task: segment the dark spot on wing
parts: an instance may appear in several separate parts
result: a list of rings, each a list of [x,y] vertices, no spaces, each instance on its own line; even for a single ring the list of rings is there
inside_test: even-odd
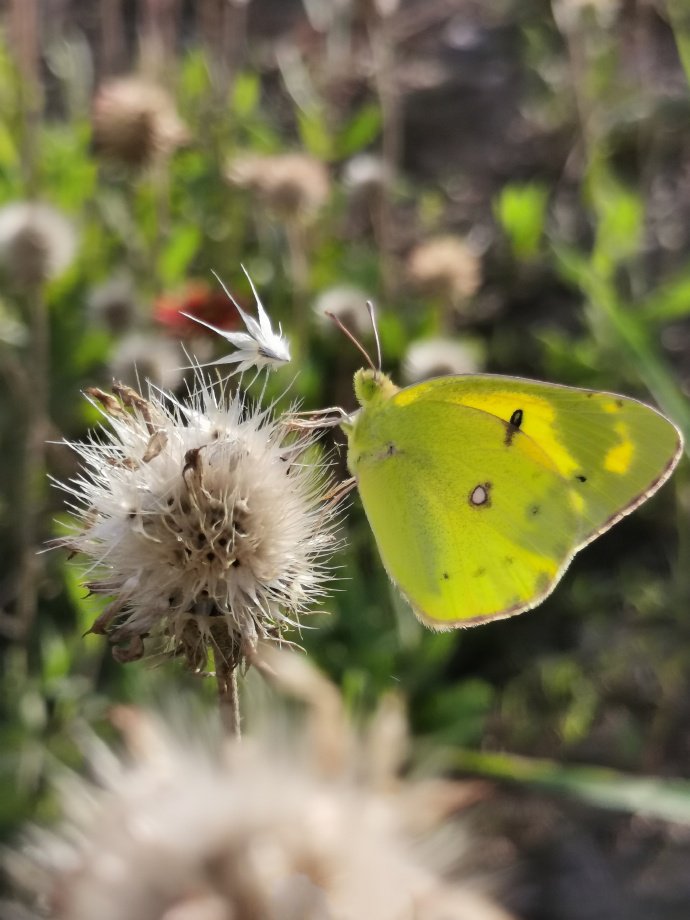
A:
[[[442,576],[444,580],[448,580],[449,578],[450,577],[448,572],[443,572],[443,574]]]
[[[623,403],[623,402],[620,398],[615,400],[615,405],[618,407],[616,408],[622,409],[624,404]]]
[[[387,456],[392,456],[397,453],[397,449],[393,443],[389,443],[387,446],[386,451]]]
[[[510,556],[505,556],[503,562],[508,566],[512,566],[514,563],[514,558]]]
[[[518,432],[522,424],[523,418],[523,409],[516,409],[512,414],[509,421],[506,426],[505,438],[504,442],[506,446],[510,446],[516,433]]]
[[[480,567],[474,572],[472,577],[476,578],[481,577],[486,574],[486,570],[484,567]]]
[[[531,516],[535,516],[539,514],[541,509],[541,506],[537,505],[533,505],[529,507],[529,512]]]
[[[586,476],[581,474],[577,474],[575,477],[578,482],[583,483],[587,481],[587,477]]]

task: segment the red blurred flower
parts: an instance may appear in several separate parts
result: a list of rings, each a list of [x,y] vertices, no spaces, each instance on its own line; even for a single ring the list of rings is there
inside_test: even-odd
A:
[[[181,315],[180,311],[184,311],[192,316],[226,330],[234,330],[242,324],[238,312],[223,291],[214,288],[202,281],[191,281],[179,292],[161,294],[154,302],[153,319],[178,338],[189,338],[203,336],[214,336],[214,333],[190,319]]]

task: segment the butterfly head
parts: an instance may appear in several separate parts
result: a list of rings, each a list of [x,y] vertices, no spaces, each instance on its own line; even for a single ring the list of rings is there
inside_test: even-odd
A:
[[[364,368],[357,371],[354,376],[354,389],[357,400],[362,407],[366,408],[391,398],[399,389],[386,374],[379,370]]]

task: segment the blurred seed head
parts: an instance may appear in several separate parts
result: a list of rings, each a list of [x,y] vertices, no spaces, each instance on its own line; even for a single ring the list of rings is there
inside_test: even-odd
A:
[[[12,203],[0,208],[0,263],[10,282],[19,287],[30,287],[39,285],[63,273],[73,261],[77,248],[77,234],[72,224],[62,213],[50,206],[42,203],[25,201]]]
[[[263,200],[267,206],[283,219],[290,220],[313,218],[326,204],[330,195],[330,178],[325,165],[314,157],[300,153],[269,156],[250,154],[235,158],[228,165],[226,175],[231,184],[247,189]]]
[[[123,759],[92,738],[90,759],[98,784],[74,778],[62,784],[63,825],[56,832],[34,831],[23,850],[10,859],[10,869],[34,911],[24,916],[54,920],[301,920],[510,920],[490,897],[477,893],[476,884],[448,883],[440,876],[448,867],[461,868],[463,850],[470,844],[467,833],[455,822],[450,833],[449,814],[486,794],[472,784],[431,781],[403,782],[394,775],[383,777],[369,769],[370,745],[358,738],[345,720],[337,691],[321,677],[308,678],[304,658],[287,677],[291,692],[306,698],[315,711],[309,732],[274,716],[266,732],[222,747],[204,721],[177,733],[156,718],[132,709],[116,709],[114,717],[125,735],[129,756]],[[405,729],[399,706],[390,707],[375,720],[386,738]],[[319,731],[341,736],[342,759],[324,761]],[[315,712],[323,706],[314,693],[328,701],[329,723]],[[270,662],[278,681],[283,680],[281,664]],[[434,846],[435,833],[447,830]]]
[[[327,313],[333,314],[337,318],[351,331],[360,338],[372,332],[372,324],[367,307],[367,301],[371,299],[364,291],[354,286],[339,285],[328,288],[319,295],[313,305],[313,310],[325,329],[337,332],[335,325]]]
[[[374,154],[360,153],[348,160],[343,170],[342,177],[343,183],[348,190],[357,195],[363,196],[380,193],[388,183],[390,179],[386,165],[381,157]]]
[[[616,22],[623,6],[621,0],[552,0],[551,6],[554,19],[559,29],[564,32],[586,28],[595,29],[607,29],[612,27]]]
[[[156,158],[169,155],[188,141],[188,131],[177,113],[173,99],[165,89],[145,79],[137,77],[128,77],[109,81],[103,84],[96,94],[92,108],[93,149],[105,159],[131,167],[143,167],[152,163]]]
[[[97,327],[104,328],[115,335],[120,335],[129,330],[135,323],[139,311],[134,286],[130,278],[123,276],[113,276],[92,290],[87,300],[87,311],[92,323]]]
[[[471,247],[459,237],[449,235],[434,237],[416,247],[409,256],[407,266],[410,280],[420,291],[443,298],[457,306],[473,296],[481,284],[482,279],[481,262]]]
[[[412,342],[408,348],[403,361],[403,378],[408,383],[414,383],[433,377],[447,375],[474,374],[482,370],[484,365],[482,347],[475,341],[456,341],[446,338],[432,338]]]
[[[112,378],[135,388],[139,387],[144,380],[153,385],[169,390],[175,390],[183,380],[182,368],[186,361],[185,357],[179,345],[172,340],[150,333],[134,331],[124,336],[119,342],[111,355],[109,365]]]
[[[90,560],[87,585],[91,592],[113,597],[91,630],[109,636],[120,661],[142,657],[147,636],[169,653],[181,656],[192,670],[205,670],[209,646],[236,662],[250,658],[259,638],[279,638],[324,593],[329,576],[325,560],[334,548],[334,514],[327,497],[327,468],[320,455],[310,456],[311,436],[293,433],[287,421],[248,406],[240,393],[216,392],[200,375],[189,404],[181,404],[166,392],[150,386],[147,399],[125,386],[113,385],[113,396],[95,388],[87,392],[108,423],[87,442],[71,445],[83,462],[80,474],[63,487],[71,496],[75,517],[72,534],[61,542]]]

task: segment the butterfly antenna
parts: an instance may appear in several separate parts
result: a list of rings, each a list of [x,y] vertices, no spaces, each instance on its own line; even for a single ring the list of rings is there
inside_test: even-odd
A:
[[[378,371],[381,372],[382,368],[382,357],[381,346],[375,310],[373,302],[369,300],[367,303],[367,308],[370,318],[375,339],[377,355]]]
[[[325,315],[328,316],[364,356],[368,364],[373,371],[377,371],[376,370],[371,358],[363,346],[350,330],[349,331],[339,318],[329,311],[325,311]]]

